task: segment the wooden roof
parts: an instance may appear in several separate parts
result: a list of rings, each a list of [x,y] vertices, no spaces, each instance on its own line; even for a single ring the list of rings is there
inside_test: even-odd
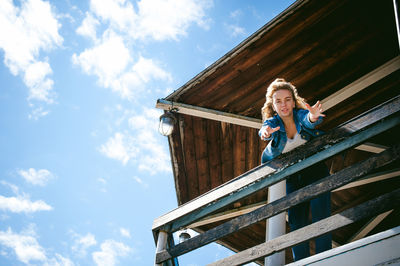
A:
[[[382,78],[378,78],[357,93],[337,103],[325,112],[326,118],[320,129],[327,131],[352,118],[400,94],[399,46],[392,0],[376,1],[370,0],[312,1],[298,1],[190,81],[164,99],[165,100],[253,118],[261,119],[260,110],[265,101],[265,94],[268,84],[278,77],[282,77],[296,85],[299,94],[312,104],[318,100],[327,99],[350,84],[356,84],[350,90],[357,91],[357,86],[367,83],[369,78],[376,72],[383,73]],[[261,153],[266,144],[258,138],[258,129],[178,113],[175,129],[169,140],[178,204],[181,205],[259,165]],[[400,185],[398,178],[375,183],[332,193],[332,208],[334,212],[352,204],[357,200],[362,200],[372,196],[376,192]],[[222,240],[223,244],[235,250],[242,250],[265,241],[265,222],[252,226]],[[351,150],[326,162],[333,172],[364,158],[368,152],[356,150]],[[334,233],[334,240],[339,243],[343,243],[362,226],[362,221]],[[229,208],[236,208],[266,201],[268,191],[261,191]],[[400,130],[397,128],[371,140],[375,144],[390,145]],[[398,210],[392,213],[392,223],[399,224]],[[379,70],[388,63],[395,67],[394,71]],[[197,227],[201,231],[214,227],[217,223]]]

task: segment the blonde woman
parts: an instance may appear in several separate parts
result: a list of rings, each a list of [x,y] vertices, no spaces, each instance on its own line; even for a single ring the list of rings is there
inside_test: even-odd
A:
[[[263,125],[259,132],[261,139],[269,142],[262,154],[262,163],[269,161],[278,156],[306,143],[307,141],[323,133],[315,128],[322,122],[324,116],[322,106],[319,101],[313,106],[308,105],[298,94],[294,85],[284,79],[278,78],[269,85],[266,95],[266,101],[262,109]],[[326,193],[308,202],[304,202],[288,210],[289,224],[292,231],[296,230],[310,223],[308,221],[310,206],[312,215],[312,223],[330,216],[330,193]],[[288,194],[314,182],[321,178],[326,177],[329,173],[324,163],[318,163],[314,165],[288,177],[286,181],[286,193]],[[302,259],[310,255],[308,242],[304,242],[292,248],[293,257],[295,261]],[[331,234],[327,234],[316,239],[316,253],[322,252],[331,248]]]

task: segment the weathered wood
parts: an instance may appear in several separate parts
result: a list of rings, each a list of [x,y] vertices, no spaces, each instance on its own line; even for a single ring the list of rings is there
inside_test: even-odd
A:
[[[185,170],[183,164],[178,163],[183,161],[183,152],[181,140],[184,140],[181,136],[180,124],[183,123],[183,117],[179,116],[178,119],[178,124],[175,132],[168,137],[169,141],[171,156],[172,164],[172,168],[174,173],[175,181],[175,188],[177,193],[178,199],[178,204],[180,205],[184,202],[188,202],[188,196],[187,185],[186,181],[187,179]]]
[[[221,154],[220,128],[220,123],[213,121],[207,121],[207,131],[209,135],[214,137],[207,139],[207,144],[209,153],[208,156],[209,161],[208,163],[210,167],[209,171],[210,171],[211,188],[215,188],[223,183],[222,179],[221,160],[220,154]]]
[[[347,242],[352,242],[360,239],[363,238],[371,231],[383,220],[394,210],[389,210],[388,212],[382,213],[375,217],[374,217],[363,226],[362,227],[358,232],[351,237],[349,239]]]
[[[220,133],[221,141],[222,144],[221,148],[222,174],[222,179],[223,183],[225,183],[230,180],[233,176],[233,164],[232,160],[227,160],[224,158],[229,158],[233,156],[233,150],[232,146],[233,138],[233,129],[234,125],[227,123],[222,122],[221,125],[221,135]]]
[[[165,249],[167,245],[168,234],[166,231],[160,230],[158,234],[157,241],[156,250],[156,254],[164,250],[166,250]],[[157,262],[157,257],[154,264],[156,266],[161,266],[162,264],[161,262]]]
[[[177,108],[176,112],[202,118],[224,122],[230,123],[247,127],[260,128],[262,122],[258,119],[234,114],[205,108],[186,104],[167,101],[168,100],[159,99],[157,102],[156,107],[161,109],[168,110],[172,108],[172,107]]]
[[[197,167],[199,190],[199,194],[201,195],[210,190],[211,187],[209,177],[209,172],[208,155],[206,133],[207,129],[206,120],[202,118],[197,117],[193,117],[194,140],[194,144],[193,149],[194,147],[196,157],[195,160],[197,163]]]
[[[184,165],[186,169],[188,186],[188,195],[199,195],[199,186],[198,181],[197,170],[195,150],[193,149],[194,145],[193,121],[193,119],[191,116],[184,116],[184,123],[181,123],[180,126],[182,128],[181,131],[185,132],[183,140]],[[188,176],[189,172],[193,175]]]
[[[255,223],[273,216],[286,210],[302,202],[307,201],[319,195],[349,183],[365,175],[375,169],[388,164],[400,158],[400,144],[395,146],[379,154],[372,156],[366,160],[342,170],[315,183],[298,190],[286,196],[256,210],[233,219],[208,231],[190,239],[166,251],[158,253],[156,257],[162,257],[168,260],[168,255],[174,257],[178,256],[217,240],[230,234],[247,227]]]
[[[323,104],[324,110],[327,110],[334,106],[338,103],[348,98],[364,89],[378,81],[383,78],[400,69],[400,56],[397,56],[386,63],[358,79],[340,90],[324,99],[320,102]]]
[[[400,203],[400,188],[391,192],[368,201],[351,209],[346,210],[341,213],[332,216],[292,232],[236,254],[216,262],[209,264],[210,265],[230,265],[241,265],[272,254],[303,242],[314,238],[342,227],[364,218],[387,211],[399,205]]]
[[[399,114],[387,120],[380,120],[400,110],[400,96],[391,101],[374,109],[373,110],[358,117],[340,127],[335,129],[323,136],[307,143],[307,145],[301,146],[301,153],[297,152],[299,148],[281,156],[244,174],[225,184],[204,194],[200,197],[174,210],[155,220],[153,224],[153,231],[167,223],[171,223],[171,230],[175,231],[182,227],[202,218],[224,206],[259,190],[282,180],[287,176],[318,162],[328,158],[342,151],[352,147],[398,124],[400,119]],[[353,132],[367,128],[367,129],[354,136]],[[294,165],[289,166],[294,162],[299,162]]]
[[[246,152],[247,142],[246,144],[247,134],[247,128],[236,126],[234,126],[234,132],[233,153],[233,159],[234,163],[233,168],[233,176],[238,176],[246,172],[246,156],[247,156]]]
[[[348,184],[342,187],[338,188],[333,191],[334,192],[359,186],[368,184],[388,179],[395,177],[399,177],[400,175],[400,168],[396,168],[389,171],[381,172],[373,174],[370,175]]]

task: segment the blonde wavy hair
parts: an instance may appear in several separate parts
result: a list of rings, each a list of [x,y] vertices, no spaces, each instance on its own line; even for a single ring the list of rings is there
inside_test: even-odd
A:
[[[305,103],[303,98],[299,96],[296,88],[294,85],[282,78],[277,78],[271,83],[267,89],[266,96],[266,101],[264,105],[261,109],[261,112],[263,121],[264,121],[269,118],[274,116],[276,113],[273,108],[273,95],[276,91],[281,90],[289,90],[292,94],[293,98],[295,102],[295,108],[302,109],[306,109]]]

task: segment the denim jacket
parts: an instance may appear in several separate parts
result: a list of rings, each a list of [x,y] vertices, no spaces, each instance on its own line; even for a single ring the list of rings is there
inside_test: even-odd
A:
[[[282,119],[276,114],[275,116],[264,121],[263,125],[259,131],[260,138],[262,133],[262,132],[267,125],[273,128],[280,126],[279,130],[272,133],[270,137],[265,140],[271,140],[266,147],[263,152],[262,157],[262,164],[273,159],[282,153],[287,141],[287,137]],[[297,131],[300,134],[301,138],[307,141],[319,135],[323,134],[323,132],[314,128],[322,122],[323,118],[320,116],[317,121],[313,123],[309,121],[308,115],[309,111],[304,109],[293,109],[293,116]]]

